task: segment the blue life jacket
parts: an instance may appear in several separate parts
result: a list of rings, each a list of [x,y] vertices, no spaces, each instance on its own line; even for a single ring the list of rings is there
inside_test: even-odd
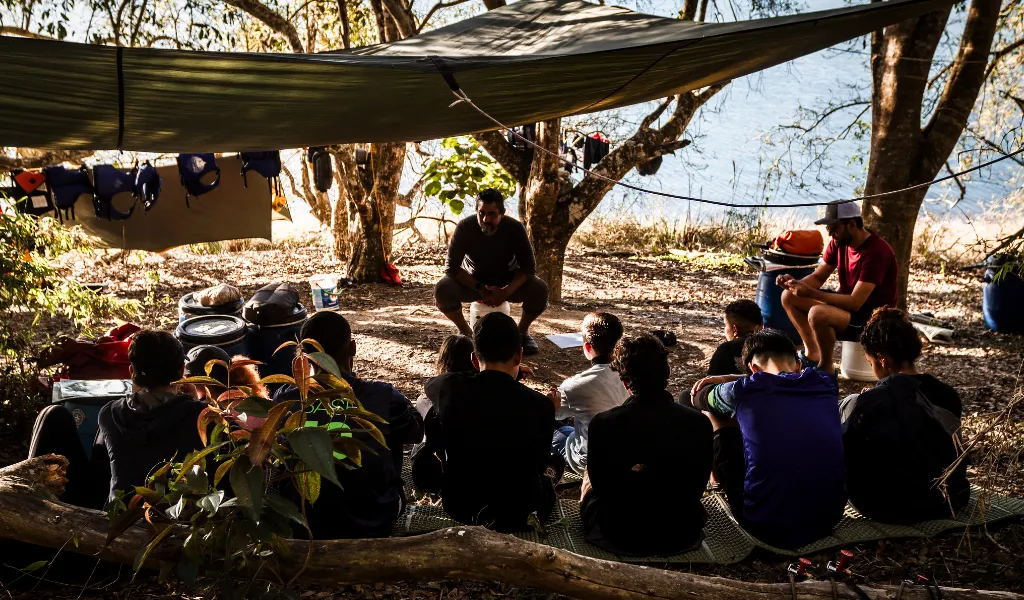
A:
[[[220,182],[220,170],[217,166],[214,154],[210,153],[203,153],[199,154],[180,154],[177,158],[177,162],[182,185],[186,190],[186,206],[189,206],[189,197],[198,197],[217,188]],[[201,179],[207,174],[212,172],[216,174],[216,178],[211,184],[204,183]]]
[[[162,180],[156,168],[152,166],[149,162],[144,162],[137,170],[135,181],[135,194],[137,199],[143,203],[144,209],[148,212],[158,200],[162,186]]]
[[[91,195],[95,192],[86,167],[71,170],[61,166],[50,166],[43,169],[46,179],[46,183],[50,201],[54,206],[61,221],[66,218],[75,219],[74,207],[79,197],[83,195]]]
[[[123,193],[131,193],[135,199],[135,172],[124,172],[111,165],[97,165],[93,170],[93,178],[95,189],[93,200],[96,217],[111,220],[126,220],[133,214],[135,204],[126,212],[121,211],[114,207],[112,200],[114,196]]]
[[[282,167],[279,151],[268,151],[266,152],[244,152],[240,153],[242,164],[241,172],[244,184],[247,188],[247,172],[254,171],[266,178],[272,195],[283,195],[280,183],[280,175]]]

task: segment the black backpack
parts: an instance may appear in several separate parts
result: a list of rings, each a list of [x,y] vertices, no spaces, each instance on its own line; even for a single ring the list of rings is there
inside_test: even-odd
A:
[[[243,318],[248,322],[262,326],[278,325],[287,322],[293,315],[296,307],[299,303],[299,293],[291,284],[283,282],[273,282],[257,290],[253,296],[243,307]]]
[[[307,157],[307,161],[312,164],[313,170],[314,184],[317,190],[321,192],[326,192],[330,190],[333,184],[333,168],[331,155],[327,147],[312,147],[308,149]]]

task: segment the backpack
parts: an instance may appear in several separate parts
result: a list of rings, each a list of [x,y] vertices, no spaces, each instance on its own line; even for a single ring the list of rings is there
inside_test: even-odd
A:
[[[94,195],[94,188],[87,169],[83,167],[76,169],[70,169],[60,166],[51,166],[43,169],[47,184],[48,201],[55,207],[57,214],[61,221],[67,218],[75,219],[75,204],[81,195]]]
[[[266,152],[243,152],[239,155],[242,162],[241,172],[245,187],[247,187],[247,172],[254,171],[266,178],[270,187],[271,195],[276,196],[283,195],[280,180],[280,176],[282,169],[282,162],[278,151],[268,151]]]
[[[644,163],[637,166],[637,174],[644,176],[653,176],[659,171],[663,161],[663,156],[659,155]]]
[[[331,189],[333,182],[333,167],[330,153],[327,147],[309,147],[307,154],[307,161],[312,165],[314,181],[314,184],[317,190],[325,193]]]
[[[117,169],[111,165],[97,165],[93,170],[94,192],[93,201],[96,217],[111,220],[126,220],[131,216],[134,210],[134,203],[126,213],[115,208],[112,201],[115,195],[126,192],[130,193],[135,197],[135,184],[136,176],[135,172],[125,172]]]
[[[211,153],[203,153],[199,154],[181,154],[176,158],[182,185],[186,190],[186,206],[189,207],[189,197],[198,197],[212,191],[218,187],[220,182],[220,170],[216,163],[215,155]],[[201,178],[212,172],[216,174],[215,180],[211,183],[204,183]]]
[[[299,293],[291,284],[283,282],[273,282],[256,291],[252,298],[246,303],[243,309],[243,318],[248,322],[263,326],[280,324],[287,321],[294,313],[295,308],[299,303]]]
[[[0,196],[5,196],[9,199],[15,201],[15,208],[19,213],[40,216],[54,210],[52,203],[48,197],[46,188],[44,187],[45,179],[44,175],[39,172],[16,169],[11,171],[13,186],[0,188]]]
[[[135,181],[135,193],[137,200],[142,202],[146,213],[153,207],[158,199],[162,188],[162,180],[156,168],[147,161],[140,166],[137,170]]]

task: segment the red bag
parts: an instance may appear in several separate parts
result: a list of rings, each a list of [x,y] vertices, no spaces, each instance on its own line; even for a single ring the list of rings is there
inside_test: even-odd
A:
[[[823,252],[824,246],[824,241],[821,233],[817,230],[791,230],[785,232],[776,238],[772,245],[774,249],[790,254],[805,256],[819,256]]]
[[[123,379],[130,379],[128,353],[132,335],[142,329],[133,323],[127,323],[109,331],[107,335],[95,340],[64,338],[54,347],[43,353],[38,360],[38,366],[43,368],[59,364],[67,365],[66,378],[78,380]]]
[[[402,286],[402,280],[398,269],[393,263],[386,263],[382,268],[380,274],[382,281],[391,285]]]

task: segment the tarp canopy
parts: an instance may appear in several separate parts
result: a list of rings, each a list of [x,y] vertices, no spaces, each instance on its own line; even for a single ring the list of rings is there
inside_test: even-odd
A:
[[[495,129],[493,124],[464,104],[448,107],[455,98],[442,73],[447,72],[477,105],[505,124],[513,125],[639,103],[746,75],[931,11],[948,9],[953,0],[896,0],[776,18],[720,24],[703,24],[653,16],[572,0],[525,0],[403,41],[344,52],[309,54],[223,53],[113,47],[0,36],[0,77],[6,90],[0,97],[0,145],[76,149],[114,149],[157,152],[213,152],[254,151],[359,142],[417,141]]]

